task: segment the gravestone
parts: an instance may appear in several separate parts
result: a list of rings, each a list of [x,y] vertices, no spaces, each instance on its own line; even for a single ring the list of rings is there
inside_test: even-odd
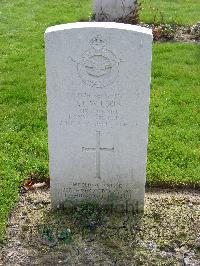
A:
[[[94,0],[93,3],[93,11],[95,19],[95,21],[117,21],[133,17],[134,16],[134,12],[136,5],[137,0]]]
[[[51,199],[54,207],[67,202],[95,201],[99,203],[125,209],[129,211],[143,210],[144,204],[145,179],[148,133],[148,118],[150,87],[152,36],[151,30],[133,25],[113,23],[86,22],[54,26],[47,29],[45,34],[46,48],[46,67],[48,111],[48,135],[51,185]]]

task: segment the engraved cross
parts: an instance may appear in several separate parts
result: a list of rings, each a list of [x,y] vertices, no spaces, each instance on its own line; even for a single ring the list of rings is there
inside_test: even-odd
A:
[[[97,178],[101,179],[101,175],[100,166],[101,160],[100,155],[101,151],[110,151],[114,152],[114,147],[112,148],[102,148],[101,146],[101,142],[100,140],[101,136],[100,131],[96,131],[96,147],[94,148],[90,148],[82,147],[82,151],[95,151],[96,153],[96,178]]]

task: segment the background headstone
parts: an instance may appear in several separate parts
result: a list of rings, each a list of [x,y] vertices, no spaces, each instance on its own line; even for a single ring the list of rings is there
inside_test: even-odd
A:
[[[137,26],[113,23],[92,23],[78,23],[55,26],[47,29],[45,34],[46,44],[46,61],[47,83],[48,113],[49,155],[50,162],[51,196],[53,207],[67,201],[78,202],[82,200],[98,201],[103,204],[114,204],[131,211],[143,209],[144,202],[145,180],[148,134],[148,118],[150,87],[152,40],[151,30]]]
[[[130,18],[135,15],[134,14],[135,5],[137,1],[135,0],[94,0],[93,3],[93,12],[95,17],[95,21],[117,21],[129,18]]]

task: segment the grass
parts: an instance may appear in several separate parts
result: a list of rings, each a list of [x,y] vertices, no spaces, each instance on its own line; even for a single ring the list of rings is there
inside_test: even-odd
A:
[[[1,66],[0,93],[0,216],[0,239],[3,239],[3,234],[10,209],[13,207],[18,196],[19,186],[22,180],[32,175],[39,177],[48,176],[47,129],[46,116],[46,105],[43,33],[48,26],[80,20],[87,20],[91,10],[90,1],[86,0],[62,1],[57,2],[52,0],[45,1],[33,0],[6,1],[1,0],[0,27]],[[183,184],[196,185],[199,181],[199,162],[200,158],[198,121],[200,121],[199,113],[200,87],[199,81],[200,61],[200,46],[181,44],[155,44],[154,48],[151,105],[149,153],[147,177],[149,185],[162,184],[178,185]]]
[[[153,48],[153,63],[152,84],[150,114],[150,119],[148,156],[147,179],[148,183],[152,185],[164,184],[183,185],[189,184],[191,185],[200,184],[200,106],[200,80],[199,76],[200,70],[200,45],[193,45],[174,43],[156,44]]]
[[[140,0],[142,6],[141,21],[148,23],[163,23],[185,25],[193,25],[200,21],[200,1],[198,0]]]

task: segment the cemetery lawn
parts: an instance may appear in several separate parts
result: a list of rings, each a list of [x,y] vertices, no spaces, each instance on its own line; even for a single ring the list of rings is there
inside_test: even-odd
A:
[[[86,0],[66,1],[62,0],[58,2],[52,0],[46,1],[35,0],[31,1],[1,0],[0,27],[1,66],[0,95],[0,230],[0,239],[3,239],[3,234],[10,209],[14,206],[19,194],[19,189],[21,182],[31,176],[40,179],[48,177],[47,125],[46,118],[45,73],[44,60],[44,49],[43,34],[46,28],[52,25],[88,19],[90,12],[90,1]],[[200,120],[199,104],[200,100],[200,81],[199,77],[200,67],[200,46],[192,44],[167,43],[169,44],[154,44],[153,53],[153,65],[149,139],[147,177],[148,186],[198,186],[200,181],[200,146],[199,142],[200,128],[198,124]]]
[[[200,46],[187,44],[175,43],[154,43],[153,50],[153,67],[150,112],[149,142],[148,151],[147,182],[150,185],[183,185],[200,186],[200,92]]]
[[[142,6],[142,10],[140,18],[140,20],[146,23],[161,24],[159,23],[166,24],[191,25],[193,25],[200,21],[200,1],[198,0],[144,0],[140,0],[141,6]]]

